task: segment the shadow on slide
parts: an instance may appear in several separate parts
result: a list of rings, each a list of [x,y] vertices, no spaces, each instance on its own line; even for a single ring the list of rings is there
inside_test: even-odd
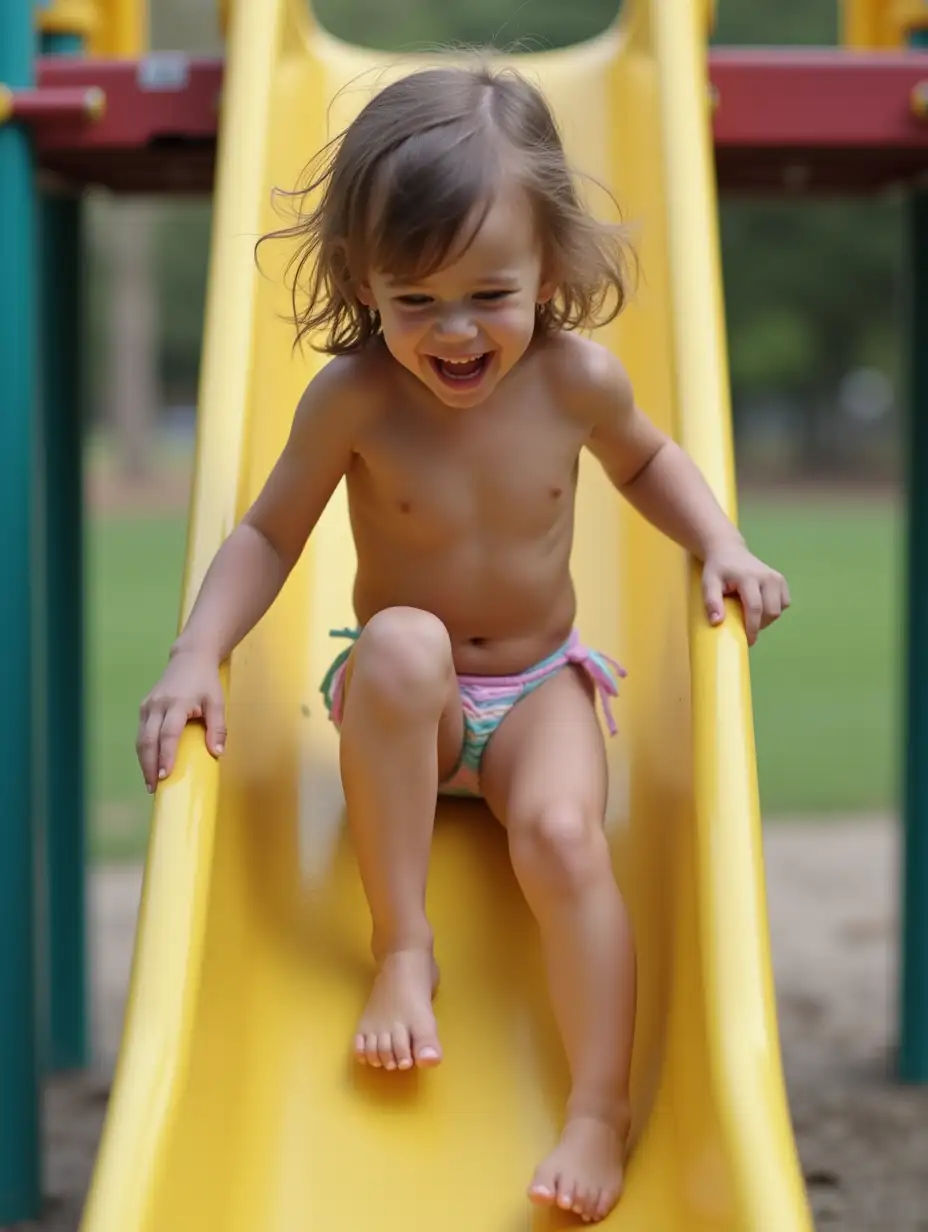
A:
[[[440,805],[429,896],[444,984],[437,1004],[446,1060],[435,1073],[388,1076],[354,1066],[349,1041],[371,977],[366,906],[345,836],[335,734],[324,713],[318,686],[334,651],[327,632],[348,622],[354,555],[340,487],[276,606],[233,656],[227,679],[230,737],[221,768],[206,754],[199,729],[187,729],[177,771],[156,799],[124,1038],[83,1232],[514,1232],[571,1226],[570,1217],[532,1209],[523,1193],[534,1166],[555,1140],[567,1083],[541,973],[536,936],[510,872],[503,838],[476,802]],[[582,465],[574,557],[581,635],[630,667],[620,706],[621,736],[612,742],[608,830],[639,943],[640,1001],[633,1089],[639,1137],[622,1203],[602,1226],[627,1232],[807,1232],[811,1227],[784,1095],[771,979],[746,645],[735,608],[720,631],[705,624],[697,580],[684,555],[622,504],[594,463]],[[572,159],[612,187],[639,233],[644,280],[633,307],[601,335],[629,364],[641,405],[691,453],[731,514],[734,488],[705,56],[705,5],[691,0],[629,0],[619,25],[580,47],[519,59],[553,101]],[[376,56],[341,44],[313,26],[300,0],[232,5],[222,118],[196,468],[184,592],[185,615],[212,556],[259,489],[285,440],[293,409],[317,359],[292,354],[280,268],[255,271],[253,241],[278,222],[269,205],[271,187],[292,185],[312,152],[349,119],[381,79]]]

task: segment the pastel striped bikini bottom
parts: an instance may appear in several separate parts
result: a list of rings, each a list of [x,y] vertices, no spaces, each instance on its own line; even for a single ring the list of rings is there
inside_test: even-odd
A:
[[[617,731],[609,699],[618,696],[618,680],[626,675],[625,669],[608,656],[584,646],[575,628],[561,647],[549,656],[522,672],[512,676],[489,676],[459,675],[458,679],[464,722],[464,736],[457,765],[440,787],[441,794],[479,796],[479,778],[481,762],[490,738],[513,707],[566,665],[573,664],[581,668],[591,680],[600,698],[610,735]],[[353,646],[349,646],[337,656],[327,672],[320,688],[330,717],[336,727],[340,727],[344,702],[344,674]],[[330,636],[357,641],[362,629],[331,630]]]

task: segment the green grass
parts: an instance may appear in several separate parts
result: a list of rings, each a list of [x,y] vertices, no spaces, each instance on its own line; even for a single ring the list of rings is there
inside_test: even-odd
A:
[[[91,518],[87,548],[88,626],[87,738],[92,851],[97,858],[110,859],[138,855],[144,847],[151,802],[141,778],[134,750],[140,702],[162,672],[169,646],[176,631],[185,542],[185,523],[182,516]]]
[[[885,809],[895,802],[899,759],[898,672],[902,574],[899,567],[902,520],[893,504],[865,498],[859,501],[800,499],[790,504],[784,500],[743,502],[742,527],[754,552],[786,574],[793,604],[784,618],[761,637],[752,653],[752,678],[761,798],[766,815],[839,813]]]
[[[886,808],[894,802],[898,759],[897,684],[898,555],[900,519],[890,502],[800,499],[744,500],[741,521],[754,551],[788,574],[794,603],[786,618],[763,636],[751,654],[762,803],[767,816],[865,811]],[[177,517],[92,519],[88,546],[89,632],[88,743],[94,855],[104,860],[138,855],[144,848],[150,806],[133,753],[139,702],[161,672],[176,625],[184,544],[184,519]]]

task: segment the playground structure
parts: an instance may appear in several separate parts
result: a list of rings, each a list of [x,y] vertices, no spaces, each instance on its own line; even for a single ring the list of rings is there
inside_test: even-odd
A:
[[[524,1204],[519,1188],[552,1136],[562,1075],[527,920],[506,867],[503,845],[474,805],[441,805],[430,894],[445,977],[440,1012],[448,1060],[427,1082],[354,1074],[344,1054],[365,985],[365,911],[342,831],[334,736],[316,702],[331,628],[347,619],[352,553],[342,495],[337,494],[279,602],[227,668],[231,740],[221,768],[206,754],[197,728],[185,734],[178,769],[156,800],[124,1040],[84,1228],[89,1232],[314,1229],[549,1227]],[[209,560],[267,474],[311,367],[291,354],[278,281],[257,276],[251,243],[268,224],[270,188],[289,183],[326,134],[326,107],[339,87],[382,59],[325,36],[297,0],[226,5],[226,61],[144,55],[145,20],[129,0],[61,0],[37,11],[27,0],[6,0],[0,25],[0,278],[9,308],[0,331],[0,544],[11,596],[2,609],[7,693],[0,744],[3,1020],[0,1035],[0,1226],[39,1213],[39,1075],[86,1063],[80,647],[79,191],[91,183],[122,192],[209,192],[215,183],[215,221],[183,612],[187,612]],[[810,1227],[782,1084],[768,951],[746,648],[737,621],[709,630],[684,556],[627,513],[593,470],[582,472],[574,566],[584,635],[631,665],[608,822],[639,938],[642,982],[634,1087],[641,1134],[625,1195],[608,1228],[799,1232]],[[707,49],[710,5],[694,0],[628,0],[617,28],[579,48],[519,59],[552,96],[572,155],[611,184],[629,215],[644,220],[642,257],[650,290],[603,339],[627,357],[643,404],[694,455],[728,511],[735,510],[716,221],[716,192],[872,192],[891,185],[911,188],[910,629],[928,627],[928,466],[928,352],[914,340],[928,338],[928,194],[917,187],[928,166],[928,10],[923,5],[847,4],[844,49],[777,52]],[[922,639],[909,637],[905,796],[906,848],[899,1070],[904,1081],[928,1081],[928,662]],[[592,526],[617,568],[605,578],[590,549]],[[331,123],[348,119],[364,92],[350,90]],[[343,1180],[362,1157],[370,1191]]]

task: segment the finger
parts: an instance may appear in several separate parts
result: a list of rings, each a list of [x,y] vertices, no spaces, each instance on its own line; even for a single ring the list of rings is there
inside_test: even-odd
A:
[[[787,582],[785,578],[780,577],[779,581],[781,594],[781,606],[784,611],[790,607],[791,603],[791,593]]]
[[[780,617],[782,613],[782,598],[779,578],[770,578],[761,583],[762,602],[763,606],[761,622],[761,628],[766,628]]]
[[[227,736],[225,721],[224,700],[220,692],[219,696],[209,695],[204,698],[203,713],[206,724],[206,735],[207,745],[211,753],[217,757],[223,753]]]
[[[705,570],[703,576],[702,583],[704,602],[708,620],[713,624],[719,624],[724,618],[723,586],[721,578],[715,571]]]
[[[174,767],[179,740],[188,722],[189,708],[175,703],[166,713],[161,724],[160,743],[160,755],[158,761],[158,779],[163,780],[169,776]]]
[[[150,707],[146,704],[142,709],[136,747],[137,755],[148,792],[154,792],[158,779],[158,763],[160,744],[159,738],[163,719],[163,710],[158,706]]]
[[[760,585],[755,578],[749,578],[739,583],[738,588],[742,603],[748,644],[752,646],[756,642],[761,623],[763,611],[763,603]]]

